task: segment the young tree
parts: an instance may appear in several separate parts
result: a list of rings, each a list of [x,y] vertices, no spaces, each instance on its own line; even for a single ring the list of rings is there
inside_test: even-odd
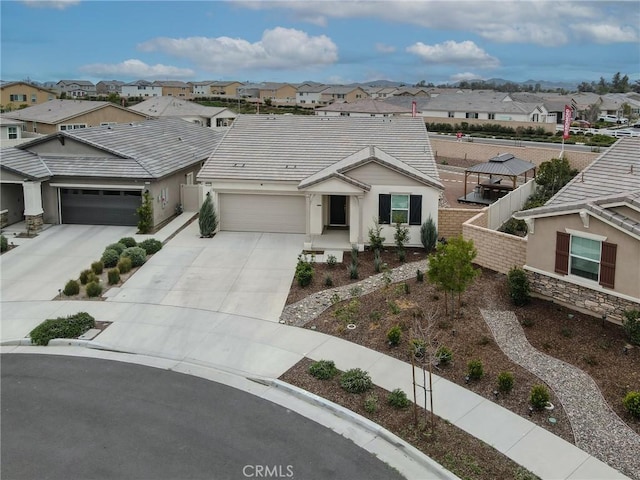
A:
[[[420,230],[421,240],[424,247],[427,251],[428,254],[434,249],[437,241],[437,237],[438,233],[434,222],[430,214],[426,221],[422,225]]]
[[[143,193],[142,204],[136,211],[139,220],[137,225],[138,229],[141,234],[145,234],[150,233],[153,227],[153,205],[151,196],[148,190]]]
[[[199,228],[201,237],[211,238],[218,225],[218,221],[217,216],[210,192],[208,192],[199,212]]]
[[[578,170],[572,168],[566,158],[559,159],[554,158],[549,161],[543,162],[540,166],[535,179],[537,186],[537,193],[547,198],[550,198],[554,195],[575,176],[578,174]]]
[[[435,253],[429,255],[428,279],[444,291],[446,296],[450,296],[451,304],[451,319],[455,317],[454,299],[456,292],[458,295],[458,306],[460,306],[460,296],[477,276],[481,271],[474,268],[472,263],[475,258],[477,253],[472,240],[466,241],[460,235],[450,240],[445,244],[438,244]]]

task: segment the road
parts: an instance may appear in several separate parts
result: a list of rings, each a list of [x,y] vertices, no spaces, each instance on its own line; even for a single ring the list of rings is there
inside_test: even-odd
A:
[[[137,365],[97,359],[48,355],[4,354],[2,358],[2,413],[1,436],[2,476],[8,479],[172,479],[233,479],[256,478],[330,479],[334,478],[394,480],[403,477],[372,455],[336,433],[280,406],[233,388],[188,375]]]
[[[494,139],[473,137],[473,142],[482,144],[503,145],[514,147],[526,147],[549,148],[556,149],[560,151],[562,147],[561,144],[555,143],[549,143],[526,141],[511,139]],[[564,148],[567,151],[574,151],[591,152],[593,147],[589,146],[581,145],[566,144]],[[440,135],[437,133],[429,133],[430,138],[444,141],[457,142],[456,136]],[[605,151],[606,147],[600,147],[601,151]]]

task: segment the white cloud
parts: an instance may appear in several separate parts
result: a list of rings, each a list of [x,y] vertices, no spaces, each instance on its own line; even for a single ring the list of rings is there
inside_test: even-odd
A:
[[[450,80],[453,82],[457,82],[465,80],[469,81],[470,80],[482,80],[483,78],[482,76],[469,72],[461,72],[463,73],[459,73],[452,75],[451,74]]]
[[[425,63],[438,64],[467,65],[473,65],[488,68],[498,67],[500,63],[498,59],[490,55],[471,41],[456,42],[450,40],[439,44],[429,45],[419,42],[407,47],[407,51],[416,55],[422,59]]]
[[[65,9],[72,6],[78,5],[80,2],[80,0],[22,0],[22,3],[29,7],[40,8],[49,8],[61,10]]]
[[[382,43],[376,43],[375,48],[377,52],[382,53],[392,53],[396,51],[396,47]]]
[[[186,78],[193,77],[196,73],[192,70],[159,64],[153,65],[149,65],[137,59],[130,59],[118,64],[92,64],[79,67],[82,72],[96,76],[118,76],[150,79],[148,78]]]
[[[338,59],[338,48],[329,37],[322,35],[313,37],[300,30],[277,27],[270,30],[265,30],[260,41],[253,43],[240,38],[220,37],[156,38],[138,45],[141,51],[158,51],[192,61],[205,70],[226,73],[233,71],[260,69],[298,69],[335,63]]]
[[[625,42],[639,42],[638,32],[630,27],[607,24],[588,24],[584,23],[571,25],[571,29],[579,37],[592,42],[603,44]]]

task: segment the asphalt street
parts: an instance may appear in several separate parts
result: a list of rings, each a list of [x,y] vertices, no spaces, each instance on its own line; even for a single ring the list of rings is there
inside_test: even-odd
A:
[[[236,389],[200,378],[169,371],[132,364],[90,358],[23,354],[3,354],[1,358],[2,372],[1,406],[2,410],[1,435],[2,479],[200,479],[286,478],[311,480],[342,479],[392,480],[402,478],[398,473],[369,453],[332,431],[287,409]]]

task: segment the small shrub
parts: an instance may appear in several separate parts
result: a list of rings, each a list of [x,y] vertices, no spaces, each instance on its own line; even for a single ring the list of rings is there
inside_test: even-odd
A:
[[[312,265],[306,258],[301,255],[298,255],[298,261],[295,272],[295,277],[297,281],[299,286],[304,287],[308,286],[311,282],[314,274],[314,270]]]
[[[108,281],[109,285],[114,285],[119,283],[120,281],[120,271],[117,267],[112,269],[108,270]]]
[[[358,265],[358,253],[359,255],[358,247],[355,245],[354,245],[351,250],[351,263],[357,265]]]
[[[0,252],[4,252],[8,250],[8,240],[4,235],[0,235]]]
[[[415,357],[420,358],[424,357],[424,356],[426,352],[426,344],[424,340],[420,339],[412,339],[411,344],[413,352]]]
[[[121,255],[123,251],[128,247],[122,243],[117,242],[119,243],[114,243],[109,245],[104,249],[107,250],[114,250],[119,254],[117,255]]]
[[[409,401],[405,392],[398,387],[388,394],[387,399],[387,403],[393,407],[399,409],[405,408],[409,406]]]
[[[640,310],[635,309],[633,310],[624,311],[623,328],[629,339],[630,343],[640,346]]]
[[[374,219],[374,226],[370,228],[368,232],[370,247],[373,251],[378,251],[382,250],[385,238],[381,236],[382,227],[380,225],[377,219]]]
[[[398,260],[403,263],[404,263],[406,259],[406,251],[403,249],[399,249],[397,250]]]
[[[354,286],[349,289],[349,293],[352,298],[356,298],[360,297],[363,293],[363,289],[361,286],[357,285],[355,286]]]
[[[599,363],[596,357],[592,355],[588,355],[583,357],[583,360],[587,365],[592,366],[597,366]]]
[[[488,336],[484,335],[480,337],[480,338],[477,342],[478,345],[484,346],[489,344],[490,342],[491,344],[491,340]]]
[[[328,267],[330,268],[334,268],[337,264],[337,259],[335,255],[329,254],[326,261]]]
[[[478,380],[482,378],[484,374],[482,361],[478,360],[470,360],[467,365],[468,369],[467,372],[470,379],[474,380]]]
[[[132,267],[139,267],[143,265],[146,261],[146,257],[147,255],[145,250],[140,247],[135,246],[133,247],[129,247],[124,250],[122,254],[123,257],[131,259]]]
[[[349,274],[350,279],[354,280],[359,278],[358,265],[357,263],[351,263],[348,268]]]
[[[403,293],[407,295],[410,294],[410,287],[408,283],[404,282],[402,285],[402,287]]]
[[[331,275],[326,274],[324,281],[324,285],[327,287],[333,287],[334,283],[332,278]]]
[[[394,315],[398,315],[400,312],[401,311],[400,308],[395,301],[392,300],[388,302],[388,307],[389,305],[390,310]]]
[[[92,281],[86,285],[86,292],[88,297],[97,297],[101,294],[103,289],[101,284],[96,281]]]
[[[416,274],[416,281],[422,283],[424,280],[424,272],[423,272],[419,269],[417,269]]]
[[[340,379],[340,384],[343,389],[351,393],[362,393],[372,388],[373,386],[372,380],[367,372],[359,368],[354,368],[343,373]]]
[[[550,399],[550,394],[548,389],[545,385],[537,384],[532,387],[530,394],[530,402],[533,408],[537,410],[542,410],[546,406]]]
[[[132,262],[131,258],[127,257],[121,257],[117,264],[117,267],[120,273],[122,274],[130,272],[133,267],[132,266]]]
[[[640,391],[629,391],[625,396],[623,400],[623,405],[628,412],[634,417],[640,419]]]
[[[514,383],[514,378],[512,373],[508,371],[504,371],[499,373],[497,378],[498,386],[499,391],[507,393],[511,391],[513,387]]]
[[[85,285],[90,282],[95,280],[96,277],[94,272],[90,269],[86,269],[81,272],[79,278],[81,285]]]
[[[566,337],[567,338],[572,338],[573,336],[573,330],[567,327],[562,327],[560,332],[562,336]]]
[[[525,327],[530,328],[528,327],[533,327],[535,323],[533,319],[527,317],[522,320],[521,324]]]
[[[32,330],[29,334],[33,343],[37,345],[46,346],[52,338],[76,338],[95,326],[95,320],[92,316],[85,312],[80,312],[76,314],[66,317],[59,317],[55,319],[47,319]]]
[[[381,316],[380,312],[375,310],[371,312],[370,311],[369,317],[373,322],[377,322],[380,320]]]
[[[509,291],[509,295],[513,303],[517,306],[522,306],[528,304],[530,301],[530,287],[528,279],[524,270],[518,267],[514,267],[508,272],[507,279]]]
[[[333,306],[343,300],[342,299],[338,293],[334,293],[330,298],[330,301]]]
[[[336,309],[334,315],[345,324],[353,323],[359,311],[360,307],[360,303],[358,299],[352,299],[350,302]]]
[[[369,394],[365,399],[364,404],[364,408],[367,413],[371,414],[375,413],[378,409],[378,399],[377,395],[373,394]]]
[[[421,242],[428,253],[434,250],[437,241],[438,235],[436,227],[434,222],[430,215],[429,215],[426,221],[421,225],[420,232]]]
[[[376,273],[380,273],[383,264],[382,260],[380,256],[379,250],[375,250],[374,253],[374,261],[373,259],[374,265],[374,270]]]
[[[147,239],[139,243],[138,246],[142,248],[146,251],[147,255],[152,255],[156,253],[162,249],[162,242],[156,239]]]
[[[79,294],[80,290],[80,286],[77,280],[69,280],[66,284],[64,288],[63,292],[65,296],[71,296]]]
[[[123,237],[117,242],[125,245],[125,248],[128,248],[137,246],[137,243],[135,239],[131,237]]]
[[[91,264],[91,268],[93,272],[97,275],[99,275],[103,273],[104,268],[104,264],[100,261],[96,261]]]
[[[453,355],[452,350],[445,346],[440,346],[436,351],[435,356],[437,360],[438,360],[440,364],[445,365],[449,364],[453,360]]]
[[[105,268],[111,268],[116,266],[120,257],[120,253],[113,249],[108,248],[104,251],[102,255],[101,260]]]
[[[316,378],[323,380],[328,380],[334,377],[338,372],[334,362],[330,360],[321,360],[312,363],[309,368],[309,373]]]
[[[399,343],[402,335],[402,331],[400,326],[397,325],[388,330],[387,337],[387,338],[390,345],[393,346],[397,346]]]

